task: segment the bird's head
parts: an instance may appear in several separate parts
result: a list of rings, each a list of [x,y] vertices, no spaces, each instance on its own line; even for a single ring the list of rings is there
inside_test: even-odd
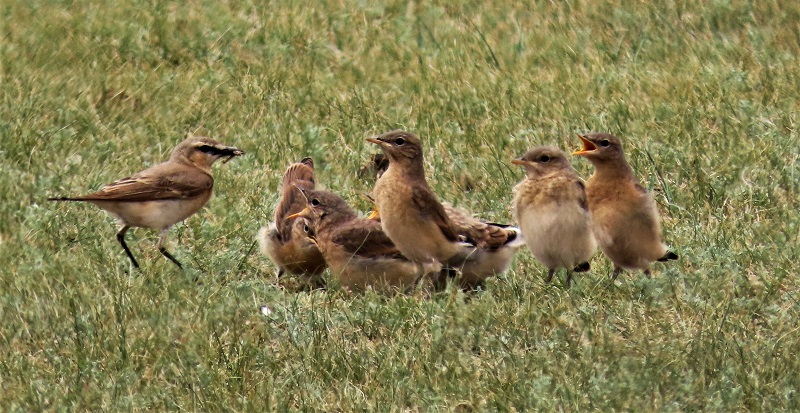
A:
[[[521,157],[511,161],[513,164],[521,166],[525,169],[528,176],[544,175],[550,172],[566,169],[571,169],[571,165],[567,159],[566,154],[555,146],[540,146],[529,150]]]
[[[392,163],[404,165],[415,163],[422,163],[423,156],[422,152],[420,139],[415,134],[401,130],[395,130],[373,137],[367,139],[366,141],[379,145],[388,158],[391,166]]]
[[[606,133],[589,133],[578,135],[583,145],[581,150],[573,152],[573,155],[582,156],[586,158],[591,162],[595,164],[624,159],[624,157],[621,140],[612,134]]]
[[[211,138],[205,137],[190,136],[175,147],[171,155],[171,160],[175,160],[187,162],[196,166],[210,173],[211,165],[220,158],[226,158],[224,163],[236,156],[244,155],[243,151],[235,147],[225,145]]]
[[[335,225],[341,222],[350,220],[356,217],[355,213],[343,199],[337,195],[331,192],[319,190],[308,190],[300,189],[307,201],[306,207],[298,213],[287,216],[286,219],[303,218],[310,229],[313,233],[317,233],[324,228],[330,225]]]

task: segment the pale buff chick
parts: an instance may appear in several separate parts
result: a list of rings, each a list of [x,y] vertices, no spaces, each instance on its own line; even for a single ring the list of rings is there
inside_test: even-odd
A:
[[[129,177],[118,180],[103,187],[99,191],[85,196],[48,198],[53,201],[80,201],[94,204],[110,213],[118,219],[122,227],[117,234],[118,240],[134,267],[139,268],[139,265],[125,242],[124,235],[130,227],[150,228],[160,232],[158,248],[163,255],[182,269],[181,263],[167,251],[165,246],[168,232],[172,226],[194,214],[207,203],[212,194],[214,180],[211,171],[212,164],[220,158],[230,159],[244,153],[237,148],[225,145],[208,137],[189,137],[174,148],[168,161],[151,167]]]
[[[298,213],[306,207],[307,201],[301,190],[315,190],[315,177],[314,164],[312,158],[304,158],[299,162],[291,164],[284,173],[280,189],[281,196],[274,213],[274,222],[267,227],[262,227],[257,236],[261,253],[271,259],[278,268],[277,277],[282,276],[285,272],[302,277],[307,282],[317,285],[321,284],[320,276],[327,267],[325,260],[318,248],[307,236],[307,229],[304,220],[300,218],[286,219],[290,215]]]
[[[359,291],[369,288],[385,292],[402,292],[414,288],[420,280],[426,277],[437,277],[441,267],[438,263],[419,265],[403,256],[383,231],[378,221],[358,217],[342,198],[335,194],[327,191],[310,190],[304,192],[308,200],[306,208],[289,218],[303,217],[310,229],[309,236],[314,240],[329,265],[331,274],[345,289]]]
[[[589,260],[596,250],[596,243],[592,233],[591,222],[584,185],[567,159],[564,152],[554,146],[540,146],[527,151],[521,158],[512,160],[513,164],[521,166],[525,169],[526,177],[514,188],[515,196],[512,202],[514,216],[521,228],[528,246],[535,258],[548,269],[547,283],[551,282],[556,269],[563,268],[567,270],[566,283],[569,288],[573,271],[578,272],[588,271],[590,267]]]
[[[665,261],[677,259],[678,255],[669,251],[662,241],[662,230],[656,204],[651,194],[640,185],[624,155],[620,139],[609,133],[591,133],[579,136],[583,144],[583,149],[573,154],[584,157],[595,167],[595,172],[587,182],[586,189],[589,209],[592,215],[594,234],[601,250],[614,264],[614,279],[623,270],[643,270],[646,276],[650,276],[649,265],[656,261]]]

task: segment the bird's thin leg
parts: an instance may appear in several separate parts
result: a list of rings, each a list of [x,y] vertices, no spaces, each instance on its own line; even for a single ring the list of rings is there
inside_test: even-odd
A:
[[[160,234],[158,245],[157,245],[159,250],[163,255],[174,263],[180,268],[182,269],[181,263],[173,256],[167,251],[164,245],[166,242],[167,235],[170,228],[168,227],[162,230]]]
[[[548,271],[548,275],[545,281],[545,282],[549,284],[551,282],[555,272],[555,269],[551,269]]]
[[[567,273],[566,280],[566,284],[567,288],[569,288],[571,287],[573,272],[568,270]]]
[[[131,261],[134,267],[138,269],[140,267],[126,243],[124,238],[126,233],[130,226],[124,225],[121,229],[117,234],[117,239],[123,248],[125,252]]]
[[[622,272],[622,268],[620,267],[615,267],[612,276],[612,280],[616,280],[621,272]]]
[[[584,262],[575,266],[572,271],[575,272],[586,272],[590,270],[591,266],[589,262]]]
[[[643,271],[644,274],[648,279],[651,278],[651,273],[649,269],[650,268],[648,268]]]

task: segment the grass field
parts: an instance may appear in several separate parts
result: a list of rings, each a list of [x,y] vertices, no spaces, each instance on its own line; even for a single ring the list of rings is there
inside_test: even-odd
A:
[[[800,411],[800,281],[796,267],[800,254],[800,132],[800,3],[787,1],[544,2],[359,2],[121,1],[7,1],[2,2],[0,113],[0,410],[377,411]],[[423,136],[429,181],[439,196],[494,221],[510,221],[511,188],[524,174],[509,162],[533,145],[554,144],[568,151],[580,147],[575,132],[608,131],[623,137],[629,160],[645,186],[653,190],[662,213],[666,239],[682,260],[656,267],[652,280],[632,273],[612,283],[610,263],[598,253],[590,273],[577,277],[572,289],[543,284],[546,271],[523,249],[509,272],[490,281],[485,291],[467,297],[452,287],[431,297],[295,291],[277,283],[271,263],[256,252],[254,234],[270,219],[281,174],[288,162],[314,156],[319,182],[365,212],[373,182],[355,174],[375,150],[365,136],[401,127]],[[246,150],[247,155],[215,168],[215,196],[202,211],[171,230],[169,247],[186,268],[183,273],[156,251],[157,233],[139,229],[129,232],[128,243],[144,268],[136,273],[115,240],[114,220],[91,205],[47,203],[46,197],[84,193],[163,160],[187,133],[208,135]],[[587,161],[576,158],[573,163],[584,177],[592,173]]]

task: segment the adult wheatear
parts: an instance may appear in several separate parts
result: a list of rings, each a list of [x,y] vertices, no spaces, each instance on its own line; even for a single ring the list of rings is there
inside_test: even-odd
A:
[[[198,211],[211,197],[214,182],[211,172],[211,165],[220,158],[230,159],[243,154],[238,148],[224,145],[217,141],[206,137],[189,137],[174,148],[168,161],[151,167],[129,177],[118,180],[103,187],[98,191],[84,196],[48,198],[52,201],[74,201],[89,202],[107,211],[117,217],[122,227],[117,234],[117,239],[135,267],[139,269],[139,265],[125,242],[125,233],[132,227],[150,228],[161,232],[157,246],[161,253],[179,267],[183,268],[179,261],[167,251],[165,245],[169,229],[175,224],[182,221]]]

